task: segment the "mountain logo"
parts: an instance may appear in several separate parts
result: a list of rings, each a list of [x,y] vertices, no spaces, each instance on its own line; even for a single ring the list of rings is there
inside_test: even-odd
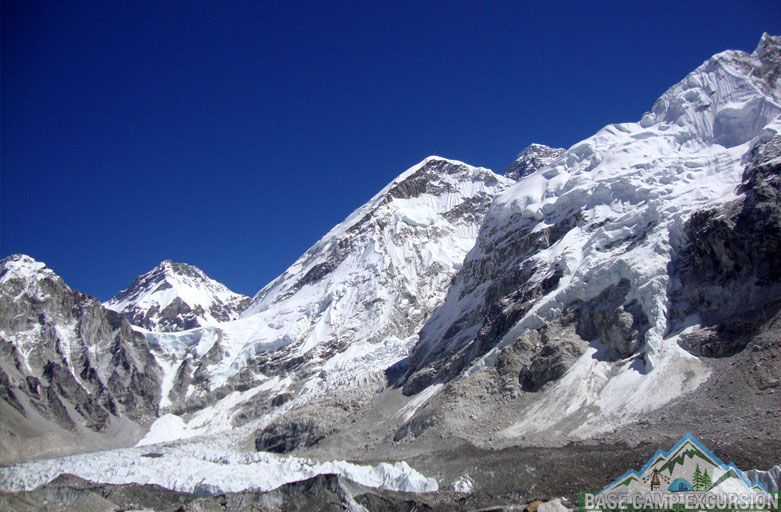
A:
[[[749,481],[745,474],[732,463],[725,463],[691,434],[686,433],[669,451],[658,450],[640,470],[629,470],[597,493],[581,493],[580,511],[629,510],[778,510],[778,493],[769,493],[762,483]]]

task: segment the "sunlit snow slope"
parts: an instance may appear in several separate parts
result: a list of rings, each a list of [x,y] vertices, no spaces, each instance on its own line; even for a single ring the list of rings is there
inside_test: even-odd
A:
[[[731,50],[714,56],[662,95],[640,122],[609,125],[499,195],[490,210],[475,245],[455,279],[443,306],[426,323],[414,351],[403,391],[408,394],[494,364],[505,347],[515,346],[523,363],[520,378],[524,391],[540,391],[536,404],[521,413],[518,423],[504,433],[511,436],[557,433],[587,436],[633,418],[633,413],[657,407],[701,384],[707,376],[705,366],[675,343],[682,328],[695,329],[699,321],[696,315],[679,324],[671,324],[670,293],[676,281],[667,271],[682,245],[683,226],[695,212],[735,200],[751,147],[781,132],[781,89],[777,80],[781,71],[781,39],[764,35],[754,54]],[[571,337],[548,340],[546,330],[556,325],[573,330]]]

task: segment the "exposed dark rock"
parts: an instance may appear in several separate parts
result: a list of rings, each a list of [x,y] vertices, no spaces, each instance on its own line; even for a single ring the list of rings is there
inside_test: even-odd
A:
[[[293,397],[292,393],[282,393],[272,398],[271,403],[272,406],[279,406],[290,401]]]
[[[407,439],[415,438],[419,436],[425,431],[435,426],[440,423],[440,419],[433,415],[429,414],[424,414],[415,416],[403,425],[394,433],[393,440],[395,443]]]
[[[355,498],[356,502],[367,510],[374,512],[427,512],[435,510],[432,506],[419,499],[410,498],[406,499],[401,499],[373,493],[366,493],[360,495]]]
[[[17,410],[24,415],[25,411],[23,406],[19,401],[15,393],[8,377],[2,369],[0,369],[0,399],[5,401]]]
[[[520,320],[543,295],[556,287],[561,276],[560,268],[539,268],[532,255],[556,242],[582,220],[579,212],[574,211],[557,223],[543,230],[533,231],[530,225],[527,231],[518,230],[505,237],[492,241],[491,259],[467,260],[460,274],[475,280],[490,283],[483,293],[482,308],[453,322],[445,332],[442,338],[431,344],[426,343],[431,336],[435,336],[439,328],[434,315],[421,331],[421,340],[413,351],[408,372],[402,390],[405,395],[415,394],[435,382],[445,382],[455,377],[475,359],[484,355],[495,346],[516,322]],[[520,263],[515,267],[499,263],[504,257]],[[451,350],[456,340],[465,341],[457,350]],[[509,269],[499,275],[495,275],[498,268]],[[469,339],[463,339],[470,332],[476,333]]]
[[[519,382],[523,390],[534,392],[540,390],[545,383],[559,379],[569,368],[583,351],[578,352],[579,347],[572,343],[547,344],[544,345],[534,352],[529,363],[522,368],[519,374]]]
[[[157,416],[161,372],[144,337],[133,331],[129,323],[120,315],[103,307],[97,300],[72,290],[53,272],[27,256],[13,255],[2,261],[0,292],[0,330],[7,333],[26,332],[25,336],[13,341],[0,338],[0,391],[5,402],[17,409],[29,407],[56,427],[75,433],[83,429],[103,433],[115,417],[124,416],[140,423],[150,422]],[[17,431],[22,438],[35,430],[25,429]],[[24,361],[17,343],[24,343]],[[37,455],[34,445],[27,456]]]
[[[565,150],[561,148],[554,148],[539,144],[532,144],[522,151],[518,156],[507,168],[504,173],[504,176],[517,181],[525,177],[539,169],[550,164],[559,156],[564,153]]]
[[[443,173],[454,173],[458,172],[458,167],[444,160],[432,159],[425,163],[422,168],[397,184],[390,189],[388,193],[391,197],[395,198],[406,199],[419,196],[425,193],[436,195],[439,194],[445,190],[441,181],[433,178],[438,174]]]
[[[495,366],[497,372],[500,377],[509,376],[516,380],[523,391],[532,392],[539,391],[544,385],[561,377],[585,350],[588,344],[575,333],[573,314],[569,313],[559,320],[536,330],[528,331],[512,344],[503,350]],[[509,386],[507,390],[511,395],[513,390]]]
[[[483,212],[487,211],[494,197],[487,194],[480,194],[468,198],[454,207],[443,215],[446,220],[453,222],[462,219],[466,219],[479,222],[483,216]]]
[[[278,453],[288,453],[298,448],[314,446],[332,431],[326,430],[314,419],[293,419],[271,424],[256,434],[255,444],[256,450]]]
[[[755,145],[752,149],[739,191],[744,196],[719,208],[696,212],[685,225],[682,248],[669,267],[674,279],[670,294],[674,307],[670,316],[671,329],[675,329],[690,315],[697,314],[705,329],[682,337],[680,344],[694,354],[715,357],[729,356],[745,348],[756,335],[767,328],[769,320],[775,316],[781,306],[781,163],[777,161],[781,153],[781,137],[776,136]]]
[[[180,399],[184,398],[187,390],[191,383],[192,367],[192,361],[190,357],[186,357],[181,363],[178,368],[175,375],[173,385],[168,397],[172,403],[179,403]]]
[[[617,360],[628,357],[638,352],[642,346],[644,339],[644,335],[649,326],[647,317],[637,302],[633,301],[625,304],[626,295],[630,287],[629,280],[623,279],[618,283],[607,288],[596,297],[586,302],[577,302],[573,306],[578,317],[577,326],[577,334],[587,341],[600,340],[607,349],[609,357]]]

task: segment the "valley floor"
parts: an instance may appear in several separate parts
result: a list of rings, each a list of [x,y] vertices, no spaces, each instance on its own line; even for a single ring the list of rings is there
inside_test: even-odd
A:
[[[478,510],[488,507],[519,507],[533,500],[563,498],[573,503],[579,492],[598,490],[628,468],[639,468],[657,450],[674,444],[677,435],[690,430],[719,456],[745,470],[769,468],[781,462],[781,411],[774,388],[759,389],[752,385],[754,374],[761,366],[747,352],[730,357],[706,360],[712,370],[710,379],[695,392],[622,428],[599,438],[557,446],[479,447],[463,438],[429,434],[401,443],[363,443],[361,421],[346,421],[339,432],[313,447],[297,450],[293,457],[229,450],[239,437],[214,443],[213,451],[197,451],[198,441],[78,455],[88,466],[63,463],[67,458],[36,461],[0,470],[3,489],[16,488],[19,492],[0,495],[0,509],[12,511],[43,510],[106,510],[142,508],[161,510],[339,510],[361,506],[368,510]],[[185,454],[225,469],[222,485],[215,484],[215,477],[187,470],[190,460]],[[91,483],[68,474],[68,467],[81,467],[85,477],[91,477],[89,466],[103,476],[104,483]],[[242,492],[241,480],[248,478],[265,479],[258,492]],[[160,483],[166,472],[177,472],[176,466],[182,467],[165,488],[145,481]],[[337,455],[352,462],[318,464],[312,460],[331,460]],[[157,478],[144,473],[144,464],[161,469]],[[382,461],[406,460],[379,470]],[[430,485],[432,478],[438,482],[437,488]]]

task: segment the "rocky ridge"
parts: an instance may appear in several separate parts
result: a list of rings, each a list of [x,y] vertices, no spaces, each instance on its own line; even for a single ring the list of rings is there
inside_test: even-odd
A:
[[[566,151],[562,148],[554,148],[544,145],[534,143],[525,148],[505,170],[503,175],[508,178],[517,181],[540,169],[549,165]]]
[[[161,371],[145,338],[134,331],[129,323],[120,315],[103,307],[97,300],[70,289],[57,275],[43,264],[25,255],[12,255],[0,261],[0,300],[5,305],[0,310],[0,386],[3,400],[0,404],[3,412],[2,454],[5,461],[47,453],[61,453],[78,446],[78,438],[92,439],[97,434],[114,434],[120,443],[128,441],[118,430],[130,430],[132,435],[157,417],[160,389]]]
[[[225,286],[210,278],[201,270],[194,266],[166,260],[148,272],[136,278],[130,286],[102,305],[120,313],[132,324],[152,331],[175,332],[232,320],[236,319],[249,302],[249,298],[231,291]]]

